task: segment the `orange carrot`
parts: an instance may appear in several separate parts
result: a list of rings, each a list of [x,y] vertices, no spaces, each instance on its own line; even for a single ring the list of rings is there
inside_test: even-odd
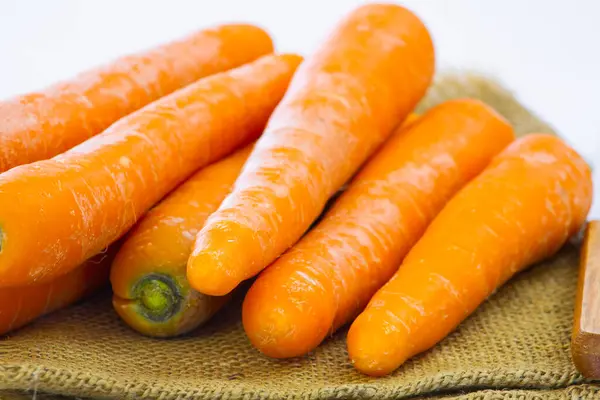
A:
[[[53,157],[101,132],[118,119],[200,78],[241,65],[273,51],[273,45],[267,33],[255,26],[238,24],[221,26],[197,32],[183,39],[134,55],[125,56],[108,65],[85,72],[68,81],[58,83],[39,92],[22,95],[0,103],[0,173],[15,166]]]
[[[293,54],[265,57],[234,70],[210,76],[157,101],[113,124],[109,129],[54,159],[16,167],[0,175],[0,287],[23,285],[50,280],[67,272],[129,230],[143,213],[197,169],[222,157],[259,136],[270,114],[283,95],[290,79],[301,58]]]
[[[111,246],[108,250],[91,258],[75,269],[64,275],[58,277],[52,281],[42,284],[0,289],[0,336],[11,331],[22,327],[36,319],[57,310],[64,308],[93,293],[108,283],[110,265],[116,251],[117,246]]]
[[[135,330],[148,336],[169,337],[187,333],[205,322],[226,303],[229,297],[214,297],[201,294],[191,289],[186,277],[186,266],[196,234],[202,227],[207,217],[216,210],[231,188],[251,150],[250,145],[228,157],[200,170],[149,212],[128,235],[112,266],[111,275],[114,308],[124,321]]]
[[[506,121],[483,103],[473,100],[457,100],[444,103],[432,109],[407,128],[401,128],[363,168],[318,225],[258,277],[245,298],[243,309],[244,328],[251,342],[263,353],[272,357],[293,357],[303,355],[317,347],[326,336],[351,320],[363,309],[371,297],[395,272],[406,254],[423,233],[429,223],[458,190],[486,167],[490,160],[514,139],[513,130]]]
[[[407,117],[398,128],[399,129],[403,129],[408,127],[409,126],[410,126],[420,118],[420,115],[416,113],[412,113],[407,116]]]
[[[374,295],[366,309],[353,323],[348,334],[348,350],[355,367],[366,374],[378,376],[390,373],[409,358],[432,347],[450,333],[490,295],[513,275],[530,265],[552,255],[583,225],[591,204],[592,192],[591,172],[584,160],[560,139],[553,136],[537,134],[520,138],[494,159],[485,171],[468,184],[445,206],[410,252],[392,279]]]
[[[198,236],[188,264],[188,278],[193,288],[205,294],[225,295],[242,281],[258,273],[298,240],[322,211],[327,201],[355,172],[409,114],[426,90],[432,78],[434,67],[433,45],[426,28],[416,16],[404,8],[394,5],[367,5],[357,9],[346,18],[314,55],[299,68],[286,95],[270,119],[264,135],[259,140],[230,195],[210,218]]]

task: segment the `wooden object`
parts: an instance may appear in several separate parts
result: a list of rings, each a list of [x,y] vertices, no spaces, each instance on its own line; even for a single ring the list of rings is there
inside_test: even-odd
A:
[[[600,221],[593,221],[588,224],[585,234],[581,252],[579,278],[571,349],[573,360],[577,369],[587,378],[600,379]]]

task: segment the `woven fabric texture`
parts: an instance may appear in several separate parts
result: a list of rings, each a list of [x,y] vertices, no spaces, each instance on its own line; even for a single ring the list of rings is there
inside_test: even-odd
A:
[[[600,398],[600,387],[584,380],[576,371],[571,361],[569,350],[577,272],[578,250],[569,244],[555,257],[520,274],[487,301],[450,336],[433,349],[411,360],[390,376],[372,379],[355,371],[349,363],[345,346],[345,330],[340,331],[307,357],[281,361],[268,359],[253,349],[243,333],[240,317],[240,299],[236,300],[208,325],[187,336],[169,340],[157,340],[138,335],[121,322],[111,308],[109,293],[103,293],[85,302],[42,319],[0,341],[0,399],[36,398],[57,400],[70,396],[81,398],[182,399],[278,399],[297,398],[390,399],[394,398],[484,400],[509,399],[561,399]],[[449,98],[464,97],[479,98],[494,107],[514,124],[519,134],[537,131],[551,132],[551,128],[533,116],[500,86],[482,77],[462,73],[444,75],[438,79],[421,106],[421,110]]]

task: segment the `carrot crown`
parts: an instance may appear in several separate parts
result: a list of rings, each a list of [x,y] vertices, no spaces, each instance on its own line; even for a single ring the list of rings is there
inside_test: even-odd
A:
[[[138,310],[139,313],[148,319],[157,322],[163,322],[176,314],[180,309],[183,297],[177,284],[168,276],[160,274],[150,274],[139,280],[134,288],[134,292]]]

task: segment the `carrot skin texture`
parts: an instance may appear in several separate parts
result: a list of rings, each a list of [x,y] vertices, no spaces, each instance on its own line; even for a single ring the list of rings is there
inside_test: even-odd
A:
[[[465,99],[450,101],[433,108],[417,120],[407,121],[384,145],[360,171],[321,222],[286,253],[260,274],[245,297],[243,308],[244,329],[253,345],[268,356],[282,358],[301,356],[317,347],[328,335],[353,319],[366,305],[372,296],[395,272],[406,254],[423,233],[430,222],[456,192],[485,168],[490,160],[515,139],[512,127],[494,111],[479,101]]]
[[[247,146],[228,157],[206,167],[197,172],[146,214],[128,235],[114,261],[111,270],[111,281],[114,294],[113,305],[120,317],[131,327],[144,335],[158,337],[171,337],[187,333],[204,323],[226,303],[230,296],[218,297],[206,296],[191,289],[186,277],[186,266],[195,237],[210,214],[215,211],[229,192],[252,148]],[[162,281],[167,285],[163,289],[167,302],[150,308],[147,304],[148,297],[143,289],[145,283],[159,284],[152,279]]]
[[[153,103],[115,123],[109,129],[55,158],[14,168],[0,175],[0,228],[2,232],[2,248],[0,252],[0,287],[15,286],[46,281],[70,270],[128,231],[149,208],[199,168],[221,158],[240,146],[246,145],[260,135],[270,114],[283,95],[293,72],[301,60],[299,56],[289,54],[266,56],[256,61],[233,70],[210,76]]]
[[[363,373],[378,376],[390,373],[411,357],[430,348],[447,336],[491,294],[515,274],[530,265],[554,254],[584,223],[592,201],[592,185],[590,168],[580,156],[557,137],[541,134],[532,134],[517,140],[491,162],[486,170],[461,190],[442,210],[407,256],[393,278],[375,294],[366,309],[353,323],[348,334],[348,351],[354,366]]]
[[[415,113],[410,113],[402,123],[397,129],[405,129],[411,125],[415,122],[421,117],[419,114]]]
[[[22,95],[0,102],[0,173],[16,166],[50,158],[65,151],[108,128],[112,123],[136,110],[201,78],[236,67],[256,59],[273,51],[273,44],[268,34],[258,27],[241,24],[230,24],[203,30],[176,41],[137,54],[125,56],[109,64],[83,73],[69,80],[55,84],[39,92]]]
[[[368,5],[359,8],[344,19],[316,52],[300,66],[284,98],[275,111],[229,196],[209,219],[197,238],[188,266],[188,280],[197,291],[212,295],[224,295],[234,289],[240,282],[257,274],[297,241],[322,211],[327,201],[355,172],[358,168],[411,112],[430,84],[434,69],[433,45],[426,28],[416,16],[402,7],[393,5]]]
[[[91,294],[108,284],[109,271],[111,262],[116,252],[116,246],[111,246],[108,250],[91,258],[75,269],[64,275],[58,277],[50,282],[37,285],[30,285],[21,287],[5,288],[0,289],[0,335],[4,335],[12,331],[22,327],[42,316],[66,307]]]

